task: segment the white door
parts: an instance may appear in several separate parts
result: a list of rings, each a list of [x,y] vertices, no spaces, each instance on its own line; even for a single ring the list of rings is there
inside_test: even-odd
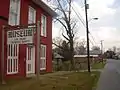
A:
[[[27,47],[27,50],[26,55],[27,53],[26,62],[26,73],[28,74],[30,74],[33,73],[31,74],[35,73],[35,46],[31,47]]]

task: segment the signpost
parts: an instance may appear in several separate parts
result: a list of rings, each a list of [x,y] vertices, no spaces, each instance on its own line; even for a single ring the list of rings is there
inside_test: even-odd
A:
[[[30,24],[32,25],[25,25],[27,26],[23,25],[19,26],[20,25],[16,26],[4,26],[3,24],[2,35],[2,44],[1,59],[1,74],[2,78],[1,76],[2,80],[2,84],[5,84],[4,75],[4,71],[5,73],[4,68],[5,70],[4,65],[4,48],[5,50],[4,44],[5,40],[4,39],[5,33],[7,33],[7,44],[32,44],[35,42],[33,41],[34,35],[35,30],[36,32],[36,28],[35,24]],[[41,24],[38,24],[37,28],[38,32],[37,36],[39,36],[38,41],[39,42],[37,42],[39,46],[38,47],[40,46],[40,26],[39,25]],[[37,53],[38,56],[37,57],[41,56],[39,55],[40,53],[39,54],[40,50],[40,47],[37,52],[38,54]],[[37,60],[39,63],[40,58]],[[41,66],[37,66],[38,68]],[[38,77],[39,74],[36,76]],[[39,72],[40,71],[37,72],[38,74]],[[39,65],[38,63],[37,65]]]
[[[40,42],[41,44],[40,39],[41,41],[40,36],[41,36],[40,31],[40,21],[38,21],[37,24],[37,62],[36,60],[37,64],[37,68],[36,72],[37,70],[36,75],[37,73],[36,77],[37,75],[37,80],[39,80],[40,68],[40,50],[41,46]]]
[[[5,34],[4,27],[6,26],[3,26],[2,29],[2,46],[1,59],[1,74],[2,80],[2,84],[5,84],[4,75],[4,32]]]

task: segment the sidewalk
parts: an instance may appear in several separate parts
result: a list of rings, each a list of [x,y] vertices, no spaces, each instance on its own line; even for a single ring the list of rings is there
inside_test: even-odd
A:
[[[102,69],[91,69],[91,71],[97,71],[102,72],[104,70]],[[87,72],[89,70],[81,70],[78,72]]]
[[[66,73],[79,72],[87,72],[89,70],[85,69],[87,70],[82,70],[76,71],[78,70],[74,71],[60,71],[54,72],[54,74],[61,73],[65,73],[66,75]],[[93,71],[97,71],[102,72],[104,70],[102,69],[91,69],[91,73]],[[52,74],[52,73],[51,72],[51,74]]]

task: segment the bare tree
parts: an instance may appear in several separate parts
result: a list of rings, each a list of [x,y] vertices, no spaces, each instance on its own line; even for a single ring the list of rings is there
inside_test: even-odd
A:
[[[80,55],[84,55],[86,52],[86,45],[85,47],[86,42],[84,40],[80,42],[77,42],[75,45],[75,51],[74,49],[75,53],[75,54]]]
[[[93,45],[92,50],[99,50],[100,52],[100,47],[96,46],[94,46]]]
[[[61,37],[56,37],[52,39],[53,48],[58,47],[59,48],[63,48],[61,47],[63,40]]]
[[[53,43],[56,47],[53,48],[53,53],[56,53],[64,57],[62,60],[65,61],[67,61],[71,59],[69,55],[70,49],[68,48],[70,48],[68,43],[64,40],[60,39],[58,37],[53,39]]]
[[[62,0],[56,0],[58,4],[57,3],[57,8],[56,9],[59,13],[60,14],[59,17],[56,18],[56,19],[64,28],[65,33],[62,33],[62,36],[67,40],[70,47],[70,53],[69,54],[71,58],[70,62],[71,60],[71,68],[73,68],[73,63],[74,49],[74,42],[75,34],[75,30],[74,30],[76,26],[76,22],[71,16],[71,2],[72,4],[71,0],[67,0],[67,4],[65,6],[64,3],[66,3]],[[66,8],[64,7],[67,6]]]
[[[102,53],[101,52],[100,47],[96,46],[94,46],[90,49],[93,49],[91,50],[91,54],[97,55]]]

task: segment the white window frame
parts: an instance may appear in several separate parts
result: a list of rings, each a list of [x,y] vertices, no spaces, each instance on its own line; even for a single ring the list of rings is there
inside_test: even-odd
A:
[[[8,44],[7,47],[7,74],[17,74],[18,72],[18,64],[19,62],[18,57],[19,53],[18,55],[19,50],[18,52],[19,48],[19,44]],[[12,66],[11,67],[11,65],[12,65]],[[9,72],[9,70],[10,70],[10,71]]]
[[[46,69],[46,54],[47,50],[46,52],[47,49],[45,44],[44,46],[42,43],[41,47],[41,55],[43,52],[42,53],[42,48],[46,49],[45,50],[44,54],[45,56],[43,57],[42,58],[42,54],[41,56],[40,63],[40,70],[45,70]],[[45,66],[43,67],[41,67],[42,63],[43,61],[45,64],[44,63]]]
[[[10,0],[9,13],[9,19],[8,24],[11,25],[19,25],[20,23],[20,8],[21,0]],[[15,9],[13,3],[15,3],[17,2]],[[16,17],[12,18],[12,17],[16,15]],[[14,1],[15,1],[16,2],[14,2]],[[14,9],[13,10],[13,8],[14,8]],[[16,21],[13,21],[14,20]]]
[[[47,37],[47,16],[46,16],[42,14],[41,17],[41,36]],[[44,22],[45,24],[46,25],[43,24]],[[45,18],[45,19],[44,20],[44,18]]]
[[[28,24],[33,24],[33,23],[36,23],[36,10],[33,7],[29,6],[29,11],[28,11]],[[30,13],[32,12],[32,15],[34,15],[32,16],[32,19],[30,18]],[[31,20],[30,19],[31,19]]]

